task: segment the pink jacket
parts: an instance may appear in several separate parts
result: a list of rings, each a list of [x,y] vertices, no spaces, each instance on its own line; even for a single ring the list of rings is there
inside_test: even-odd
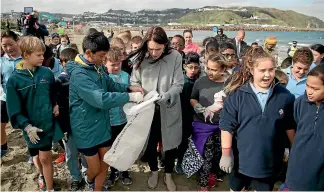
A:
[[[199,54],[200,56],[201,51],[199,46],[197,44],[193,43],[186,45],[184,50],[182,51],[186,54],[189,52],[195,52]]]

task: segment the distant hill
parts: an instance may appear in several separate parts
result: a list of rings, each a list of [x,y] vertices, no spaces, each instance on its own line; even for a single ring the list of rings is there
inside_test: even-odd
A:
[[[178,19],[178,22],[184,24],[260,24],[277,25],[293,27],[304,28],[324,28],[324,22],[318,18],[309,16],[295,12],[290,10],[286,11],[273,8],[246,7],[228,7],[226,8],[214,6],[208,6],[190,12],[182,17]]]
[[[216,24],[220,25],[233,24],[235,25],[244,24],[273,25],[277,25],[289,27],[304,28],[324,28],[324,22],[320,19],[302,14],[289,10],[286,11],[273,8],[245,7],[231,7],[208,6],[197,9],[188,9],[174,8],[162,10],[145,9],[137,12],[133,12],[122,10],[117,10],[109,9],[106,13],[84,12],[83,14],[51,13],[43,12],[43,15],[47,15],[47,17],[42,17],[44,23],[50,16],[54,18],[58,21],[69,19],[73,19],[75,24],[91,22],[92,21],[98,21],[114,23],[121,25],[125,24],[144,25],[166,25],[169,23],[187,25],[199,25]],[[7,17],[10,18],[10,13],[7,13]]]

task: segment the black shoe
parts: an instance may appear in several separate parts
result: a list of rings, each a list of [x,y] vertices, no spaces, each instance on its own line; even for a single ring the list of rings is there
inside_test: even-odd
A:
[[[132,180],[130,176],[129,175],[128,171],[124,171],[126,172],[123,172],[121,176],[122,184],[125,185],[131,185],[132,184]]]
[[[71,191],[77,191],[81,189],[84,185],[85,183],[83,179],[80,181],[72,181],[71,186]]]
[[[106,180],[104,184],[104,186],[106,189],[110,189],[115,183],[119,178],[119,172],[111,172],[110,176]]]

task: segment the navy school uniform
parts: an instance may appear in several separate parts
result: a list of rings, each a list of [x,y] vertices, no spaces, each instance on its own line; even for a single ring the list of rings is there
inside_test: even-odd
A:
[[[294,96],[275,79],[275,83],[269,91],[269,95],[266,101],[264,110],[259,102],[256,94],[253,90],[249,82],[243,85],[228,96],[224,102],[224,106],[220,116],[220,128],[224,131],[229,131],[233,136],[233,142],[232,146],[234,155],[234,168],[233,172],[246,176],[250,179],[257,178],[261,179],[274,177],[279,172],[283,162],[284,144],[287,129],[295,129],[295,123],[293,117],[293,110]]]
[[[324,191],[324,102],[318,108],[315,103],[309,101],[306,94],[296,100],[294,108],[294,117],[297,124],[297,127],[293,145],[290,153],[286,178],[286,184],[288,188],[294,191]]]

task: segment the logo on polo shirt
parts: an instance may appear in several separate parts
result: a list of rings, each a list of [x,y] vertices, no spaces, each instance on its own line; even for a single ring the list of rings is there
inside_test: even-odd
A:
[[[280,116],[283,116],[284,114],[284,113],[283,109],[280,109],[279,112]]]

